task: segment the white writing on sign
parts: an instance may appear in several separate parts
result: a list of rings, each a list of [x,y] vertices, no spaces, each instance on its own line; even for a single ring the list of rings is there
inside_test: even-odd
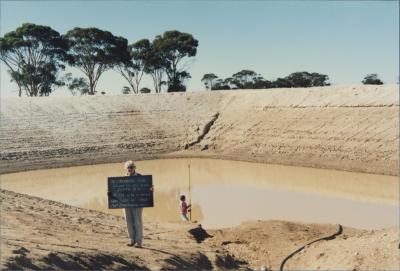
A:
[[[153,207],[152,179],[152,175],[145,175],[143,176],[112,177],[108,177],[109,204],[109,208],[124,208]]]

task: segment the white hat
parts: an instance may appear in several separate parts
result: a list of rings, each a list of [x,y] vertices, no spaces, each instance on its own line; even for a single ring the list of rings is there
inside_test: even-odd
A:
[[[127,168],[133,166],[131,167],[136,168],[136,166],[134,162],[130,160],[128,161],[126,161],[125,164],[125,169],[129,169]]]

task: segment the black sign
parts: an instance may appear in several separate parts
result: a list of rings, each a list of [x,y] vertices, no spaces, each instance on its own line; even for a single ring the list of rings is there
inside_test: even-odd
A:
[[[152,207],[154,206],[153,202],[152,175],[142,175],[140,176],[110,177],[108,179],[108,205],[110,209],[119,208],[131,208]]]

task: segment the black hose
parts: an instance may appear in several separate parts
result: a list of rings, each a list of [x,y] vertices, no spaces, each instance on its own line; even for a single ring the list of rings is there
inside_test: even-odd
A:
[[[341,234],[343,231],[342,225],[338,224],[338,230],[334,234],[324,237],[314,240],[297,249],[297,250],[293,252],[284,259],[281,263],[279,271],[283,271],[284,264],[285,264],[287,260],[288,260],[297,253],[304,249],[305,247],[310,245],[316,242],[323,240],[330,240],[335,239],[336,236]]]

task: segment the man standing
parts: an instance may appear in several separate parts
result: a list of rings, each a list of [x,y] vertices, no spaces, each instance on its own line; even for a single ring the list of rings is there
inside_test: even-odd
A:
[[[143,234],[143,230],[142,215],[143,208],[124,208],[125,219],[127,225],[128,235],[131,241],[126,246],[134,246],[138,248],[142,247]],[[134,161],[128,161],[125,163],[126,175],[129,176],[142,176],[136,172],[136,167]]]

